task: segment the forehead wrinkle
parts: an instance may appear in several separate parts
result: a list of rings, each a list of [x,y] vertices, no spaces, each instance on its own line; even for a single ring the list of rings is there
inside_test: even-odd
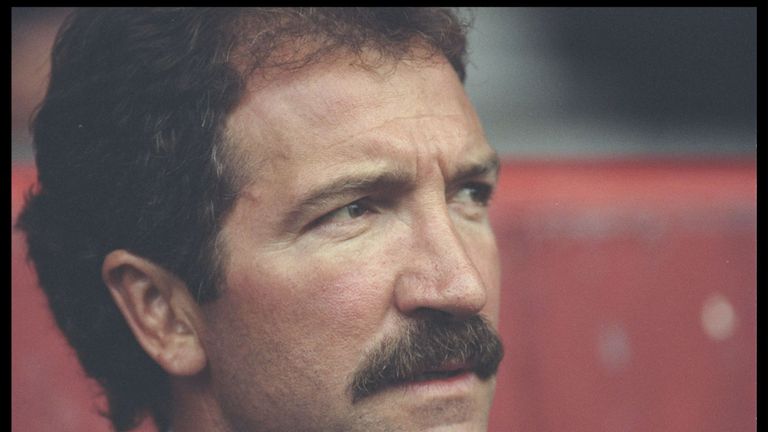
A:
[[[438,124],[427,123],[427,127],[404,128],[401,132],[405,135],[395,141],[391,135],[387,136],[386,142],[390,145],[395,144],[404,148],[407,155],[409,150],[414,152],[410,158],[418,177],[431,163],[436,162],[439,169],[444,179],[459,177],[476,176],[497,171],[499,163],[496,151],[486,142],[482,129],[466,127],[466,118],[458,114],[421,114],[412,116],[402,116],[389,119],[381,124],[363,133],[370,132],[385,128],[391,124],[403,121],[434,119],[449,120]],[[456,148],[449,153],[445,153],[444,141],[451,141],[458,146],[447,146]],[[354,136],[344,141],[356,138]]]
[[[431,118],[454,118],[471,133],[481,129],[470,104],[460,87],[447,89],[450,93],[461,92],[458,106],[450,104],[452,112],[435,113],[429,112],[443,106],[442,104],[429,105],[430,101],[422,101],[419,106],[410,107],[422,112],[411,115],[398,115],[401,99],[411,100],[402,88],[386,78],[375,78],[377,74],[364,71],[357,71],[348,77],[355,81],[373,81],[378,89],[376,94],[363,96],[351,91],[350,82],[327,79],[339,63],[312,65],[297,77],[281,81],[279,85],[253,88],[253,83],[246,99],[241,105],[241,114],[256,120],[257,124],[242,122],[243,131],[252,133],[264,129],[271,130],[271,140],[278,141],[285,137],[279,123],[285,121],[285,117],[306,121],[310,125],[300,131],[301,137],[292,137],[293,145],[286,146],[301,152],[317,150],[314,145],[306,145],[325,141],[326,145],[343,144],[359,135],[389,126],[393,122]],[[382,106],[387,107],[390,115],[383,123],[366,128],[366,124],[380,121]],[[295,101],[306,99],[310,102],[295,106]],[[408,91],[419,91],[422,87],[418,86]],[[337,135],[337,139],[326,140],[331,135]],[[424,76],[418,74],[415,78],[425,80]],[[433,69],[419,67],[420,71]],[[462,129],[453,125],[450,129]],[[356,126],[361,129],[349,130]]]
[[[366,134],[373,134],[386,128],[396,123],[406,121],[417,121],[429,119],[463,119],[463,116],[459,114],[438,114],[426,113],[407,116],[403,116],[391,117],[375,126],[351,133],[329,144],[329,148],[348,144],[352,140],[359,139],[362,141]],[[388,145],[397,143],[404,146],[416,144],[420,146],[426,144],[423,139],[415,137],[413,132],[422,133],[431,128],[417,128],[400,130],[394,127],[392,131],[386,132],[385,140]],[[438,128],[434,130],[438,131],[442,131],[446,132],[451,129],[457,133],[458,139],[466,141],[468,145],[474,144],[469,137],[476,135],[483,136],[482,132],[459,126],[459,122],[446,122],[454,125],[449,128]]]
[[[332,173],[332,167],[345,165],[350,158],[379,162],[382,155],[408,165],[416,172],[417,165],[437,158],[443,173],[465,158],[464,153],[476,154],[476,147],[486,147],[481,127],[472,107],[460,87],[446,89],[451,93],[460,93],[458,103],[445,105],[421,98],[418,104],[403,108],[408,115],[399,112],[401,98],[412,101],[401,87],[386,79],[374,79],[374,83],[384,84],[373,97],[365,97],[350,91],[349,82],[335,80],[327,82],[326,77],[334,69],[309,68],[305,72],[304,79],[287,79],[278,85],[251,89],[231,120],[230,125],[238,130],[238,147],[260,159],[257,169],[248,169],[252,182],[270,183],[269,178],[286,176],[279,171],[287,166],[294,166],[289,175],[294,191],[303,184],[307,184],[317,173],[316,168]],[[279,125],[286,121],[286,117],[304,121],[305,128],[286,130]],[[431,144],[446,140],[460,144],[448,154],[443,154],[440,145]],[[401,128],[398,124],[422,121],[421,126]],[[376,74],[351,75],[356,81],[358,76],[367,81]],[[350,146],[349,141],[361,138],[372,134],[375,139],[364,139]],[[309,98],[309,103],[296,104],[297,100]],[[307,162],[313,162],[311,172],[306,172]],[[305,161],[301,165],[291,164],[292,160]],[[257,190],[250,198],[261,195]],[[327,87],[328,82],[335,85],[331,88]],[[419,92],[421,85],[412,90]],[[382,121],[382,106],[385,110]],[[426,79],[420,75],[414,78]]]
[[[423,169],[436,162],[445,183],[450,183],[455,176],[478,176],[493,171],[497,157],[495,152],[483,139],[482,131],[472,130],[459,126],[453,121],[448,122],[449,127],[431,127],[401,128],[395,127],[383,133],[377,133],[395,123],[405,121],[415,121],[438,118],[451,120],[456,119],[462,120],[462,117],[454,114],[421,114],[412,116],[403,116],[387,119],[378,125],[326,145],[318,158],[316,148],[308,149],[312,154],[311,160],[323,159],[325,163],[315,167],[323,172],[339,172],[356,170],[358,166],[368,170],[371,165],[398,165],[403,172],[410,171],[414,179],[419,177]],[[298,184],[311,183],[319,171],[313,169],[311,173],[305,170],[297,173]],[[461,143],[455,151],[445,155],[441,143],[447,140]],[[352,145],[348,144],[354,140],[358,141]],[[428,135],[420,136],[425,131]]]
[[[265,152],[252,151],[244,152],[252,156],[258,155],[258,161],[251,160],[247,165],[248,177],[250,181],[244,189],[249,200],[257,202],[258,193],[251,188],[255,183],[266,180],[276,175],[281,161],[299,158],[323,163],[315,164],[315,168],[328,172],[343,170],[352,162],[356,164],[371,164],[379,165],[386,162],[381,156],[400,165],[402,171],[407,165],[415,173],[419,172],[422,159],[426,157],[430,147],[441,148],[428,143],[445,140],[446,133],[463,142],[455,155],[462,157],[478,153],[474,149],[483,135],[481,130],[472,130],[459,125],[465,122],[464,116],[456,114],[438,114],[427,113],[389,118],[375,126],[323,145],[324,149],[320,149],[311,143],[309,137],[305,143],[287,146],[268,146]],[[236,123],[244,127],[237,128],[237,133],[232,134],[234,143],[241,150],[245,147],[259,148],[259,142],[265,142],[264,128],[249,128],[240,121]],[[456,156],[435,154],[437,160],[446,179],[459,169],[458,165],[472,165],[458,160],[451,161]],[[396,123],[426,120],[436,118],[441,120],[437,127],[394,128],[381,134],[376,133]],[[300,169],[294,174],[299,181],[293,184],[299,186],[315,177],[319,172]],[[402,148],[394,154],[390,152],[394,148]],[[429,137],[417,136],[423,133],[429,133]],[[348,145],[351,140],[359,140],[353,145]],[[256,136],[247,132],[260,132]],[[491,152],[495,154],[489,146],[484,145]]]
[[[376,71],[358,70],[342,64],[345,80],[328,79],[337,75],[338,62],[310,66],[298,76],[267,87],[251,87],[248,98],[242,103],[258,109],[250,111],[257,117],[271,122],[271,116],[288,116],[309,121],[318,126],[353,124],[364,123],[369,112],[380,114],[379,108],[387,105],[391,106],[395,115],[403,98],[413,100],[407,96],[414,92],[421,93],[422,86],[403,88],[399,83],[391,82],[386,75],[382,77]],[[352,89],[357,82],[372,83],[374,93],[361,95]],[[459,103],[460,115],[468,116],[466,96],[461,94]],[[293,102],[297,100],[307,100],[315,102],[294,107]],[[269,102],[263,104],[249,104],[253,97]],[[422,66],[414,69],[423,70],[440,69],[433,66]],[[436,105],[425,105],[421,108],[433,109]],[[423,75],[417,75],[415,79],[427,80]],[[450,92],[460,91],[457,89],[446,89]]]

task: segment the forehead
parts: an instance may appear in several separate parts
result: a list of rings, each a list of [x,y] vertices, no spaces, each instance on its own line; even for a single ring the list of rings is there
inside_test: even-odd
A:
[[[332,170],[345,165],[417,164],[430,159],[445,165],[458,158],[483,158],[492,152],[485,141],[481,126],[458,78],[448,62],[440,57],[429,61],[387,63],[377,68],[362,68],[352,58],[340,58],[333,61],[317,64],[287,75],[266,81],[256,79],[250,83],[246,98],[229,118],[227,128],[240,153],[250,161],[249,175],[254,182],[265,180],[273,181],[287,175],[295,179],[310,176],[322,176],[324,170]]]

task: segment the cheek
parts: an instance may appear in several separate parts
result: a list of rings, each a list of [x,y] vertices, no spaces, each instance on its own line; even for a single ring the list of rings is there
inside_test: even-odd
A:
[[[374,260],[358,250],[354,253],[342,251],[324,254],[296,254],[289,259],[261,260],[262,266],[246,265],[230,269],[228,290],[231,296],[254,326],[267,327],[273,337],[282,338],[275,343],[291,341],[306,345],[316,345],[317,350],[336,348],[348,352],[350,346],[359,348],[378,331],[391,302],[391,276],[379,270],[386,267],[381,258]]]
[[[381,273],[374,272],[374,269],[354,263],[347,262],[342,265],[338,263],[319,264],[313,268],[306,269],[310,286],[300,287],[301,295],[296,300],[297,312],[310,328],[316,325],[322,325],[333,338],[355,344],[359,344],[366,339],[370,339],[379,329],[390,305],[388,277]]]
[[[214,375],[218,377],[222,394],[241,387],[237,394],[248,395],[257,405],[284,404],[291,400],[311,400],[319,387],[327,390],[327,400],[319,403],[323,410],[330,412],[344,404],[350,374],[358,368],[365,349],[377,340],[390,304],[386,282],[383,276],[363,261],[354,261],[316,257],[312,259],[279,262],[265,260],[235,263],[229,268],[227,291],[219,299],[208,306],[207,348],[210,352]],[[228,371],[243,369],[244,365],[248,368],[230,379]],[[269,395],[266,399],[258,395]]]
[[[295,274],[293,298],[304,317],[315,316],[339,335],[358,336],[372,339],[381,331],[393,305],[393,286],[401,267],[402,251],[396,235],[390,232],[390,236],[378,235],[366,236],[347,242],[314,249],[304,253],[297,254],[282,272]]]

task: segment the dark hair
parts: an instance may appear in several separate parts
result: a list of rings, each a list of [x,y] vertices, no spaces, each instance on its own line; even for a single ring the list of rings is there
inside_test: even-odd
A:
[[[413,53],[416,44],[431,48],[429,56],[441,55],[447,58],[463,82],[465,72],[466,26],[451,10],[424,8],[309,8],[305,9],[165,8],[79,9],[66,20],[54,44],[49,89],[32,125],[39,182],[29,194],[17,226],[25,232],[31,258],[58,325],[76,351],[84,370],[103,387],[108,403],[108,416],[116,430],[133,429],[148,412],[162,430],[169,425],[169,377],[139,346],[101,279],[102,260],[112,250],[125,249],[151,260],[182,278],[200,302],[215,300],[222,278],[223,249],[216,242],[222,220],[232,207],[243,179],[224,132],[224,121],[243,96],[246,81],[254,71],[269,67],[287,68],[304,66],[334,51],[346,50],[359,56],[370,48],[387,60],[400,60]],[[301,55],[276,56],[284,47],[300,48]]]

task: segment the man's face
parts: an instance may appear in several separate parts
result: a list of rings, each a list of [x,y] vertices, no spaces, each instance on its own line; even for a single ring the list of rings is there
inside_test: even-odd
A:
[[[214,392],[229,423],[236,430],[346,431],[485,430],[495,382],[493,378],[481,379],[474,370],[475,352],[462,364],[451,350],[438,345],[430,355],[448,360],[421,371],[419,360],[404,382],[378,373],[391,368],[384,353],[408,359],[410,351],[386,350],[407,342],[406,331],[423,322],[463,323],[482,315],[494,328],[498,322],[499,276],[497,249],[484,204],[496,177],[495,153],[486,142],[479,121],[455,73],[447,62],[389,64],[373,71],[354,66],[348,57],[311,67],[293,75],[258,85],[231,116],[227,127],[248,163],[251,182],[242,192],[222,231],[228,259],[225,264],[226,286],[220,299],[204,307],[206,327],[203,336]],[[415,349],[433,340],[428,332]],[[363,386],[354,390],[353,381],[362,377]]]

